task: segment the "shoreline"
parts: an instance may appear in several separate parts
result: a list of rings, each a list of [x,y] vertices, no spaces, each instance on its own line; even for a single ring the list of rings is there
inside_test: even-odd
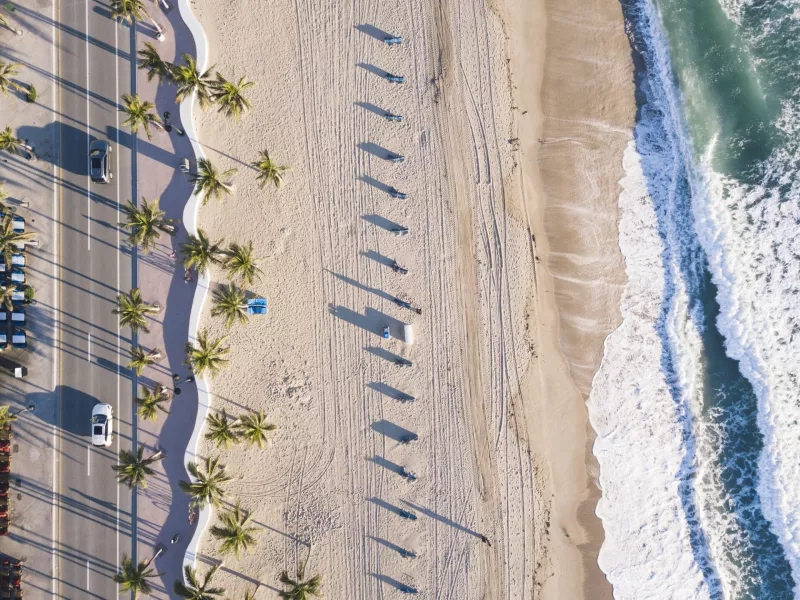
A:
[[[635,109],[632,61],[621,6],[616,0],[597,0],[588,7],[583,2],[542,0],[529,14],[517,2],[507,4],[511,23],[509,45],[512,73],[515,102],[520,111],[529,110],[535,118],[517,117],[523,175],[522,194],[526,201],[537,257],[535,275],[539,292],[534,299],[530,326],[540,328],[539,342],[556,341],[556,345],[541,348],[535,385],[546,400],[533,403],[534,427],[532,448],[545,464],[542,495],[552,497],[552,519],[557,523],[540,556],[554,566],[539,579],[543,598],[612,599],[612,588],[596,561],[604,538],[602,523],[594,511],[601,496],[598,463],[591,450],[595,438],[586,407],[592,380],[602,361],[604,340],[621,323],[620,302],[626,271],[618,245],[618,199],[624,174],[622,158],[627,139],[631,139]],[[577,241],[584,226],[605,242],[583,247]],[[563,441],[565,433],[577,442],[565,454]],[[572,572],[577,562],[582,575],[577,585]],[[593,298],[593,306],[587,306],[577,298]]]

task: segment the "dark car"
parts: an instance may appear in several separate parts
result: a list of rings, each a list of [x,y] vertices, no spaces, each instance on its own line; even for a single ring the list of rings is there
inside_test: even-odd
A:
[[[91,141],[89,155],[89,173],[92,181],[98,183],[109,183],[113,175],[110,170],[110,156],[112,149],[110,144],[101,140]]]

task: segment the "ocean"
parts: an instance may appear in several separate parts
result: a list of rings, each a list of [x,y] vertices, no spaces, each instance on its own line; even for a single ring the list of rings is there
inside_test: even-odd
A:
[[[606,532],[598,563],[613,585],[615,599],[800,599],[800,207],[800,0],[621,0],[636,70],[637,108],[634,136],[624,155],[619,244],[625,258],[628,281],[621,300],[622,324],[606,339],[604,357],[588,400],[603,495],[596,509]]]

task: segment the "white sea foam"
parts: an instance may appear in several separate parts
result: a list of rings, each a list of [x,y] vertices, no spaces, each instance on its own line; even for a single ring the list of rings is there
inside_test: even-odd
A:
[[[764,447],[759,462],[759,494],[763,511],[779,541],[791,566],[796,590],[800,589],[800,417],[800,312],[800,188],[795,177],[800,158],[784,149],[777,150],[767,164],[764,185],[745,186],[715,172],[711,166],[712,147],[705,158],[696,184],[698,200],[693,204],[698,236],[707,254],[721,312],[716,326],[726,339],[726,353],[740,362],[740,371],[752,384],[758,400],[758,426],[764,438]],[[789,132],[797,129],[796,109],[786,106],[779,124]]]
[[[800,315],[800,185],[794,175],[800,168],[800,150],[776,150],[765,170],[764,185],[745,187],[712,171],[713,146],[699,166],[692,165],[692,153],[682,120],[682,103],[671,72],[664,37],[650,0],[642,0],[641,7],[649,21],[650,102],[656,109],[637,124],[637,144],[631,144],[624,156],[625,175],[620,202],[620,239],[629,281],[622,299],[623,324],[606,341],[604,358],[589,400],[590,417],[598,435],[594,450],[600,464],[603,495],[597,510],[607,534],[598,562],[614,586],[616,599],[737,598],[746,588],[749,576],[759,576],[747,554],[747,524],[725,508],[731,505],[722,484],[718,453],[730,431],[737,430],[735,409],[720,422],[713,411],[700,418],[702,340],[696,326],[702,316],[689,314],[686,286],[694,287],[702,261],[694,261],[686,247],[702,243],[717,291],[721,314],[716,325],[726,340],[726,354],[740,362],[740,370],[752,385],[758,401],[758,424],[765,440],[758,471],[761,508],[782,545],[799,590],[800,556]],[[800,130],[799,103],[787,100],[778,126],[789,135]],[[677,189],[681,168],[691,187],[691,213],[675,208],[685,190]],[[744,506],[746,513],[758,512],[758,506]]]
[[[711,598],[710,585],[702,573],[691,546],[691,531],[680,483],[688,479],[693,465],[691,438],[685,434],[690,414],[692,392],[690,360],[677,366],[676,375],[688,379],[687,393],[672,397],[677,383],[669,380],[661,367],[667,341],[657,327],[667,293],[674,299],[668,319],[672,337],[691,341],[700,337],[692,330],[685,291],[667,288],[662,257],[665,250],[654,207],[633,141],[624,155],[625,176],[620,201],[620,246],[625,258],[628,281],[621,303],[623,319],[621,326],[606,339],[603,363],[595,378],[588,406],[591,422],[597,434],[594,451],[600,465],[602,497],[596,509],[604,524],[605,536],[598,563],[614,587],[614,596],[619,600]]]

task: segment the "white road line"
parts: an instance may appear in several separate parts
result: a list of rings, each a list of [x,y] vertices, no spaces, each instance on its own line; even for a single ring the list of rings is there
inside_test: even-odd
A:
[[[90,476],[91,468],[91,446],[87,446],[87,476]]]
[[[87,362],[91,362],[91,344],[92,342],[91,337],[91,333],[87,333],[87,342],[88,340],[87,349]]]
[[[86,591],[88,592],[90,588],[90,561],[91,560],[87,559],[86,564],[86,570],[87,568],[86,577]]]
[[[53,232],[53,245],[55,257],[53,261],[53,279],[54,283],[53,308],[55,351],[53,363],[53,387],[55,391],[58,384],[58,367],[60,360],[58,353],[60,332],[58,268],[60,257],[58,235],[58,187],[57,182],[58,165],[60,158],[60,133],[53,142],[55,148],[53,166],[53,210],[52,214]],[[60,415],[57,415],[53,425],[52,498],[52,511],[51,528],[52,550],[51,568],[52,572],[51,591],[52,597],[58,597],[57,570],[58,566],[56,546],[58,534],[57,525],[57,495],[58,491],[57,474],[57,466],[58,426]],[[57,18],[56,8],[57,2],[53,1],[51,5],[52,39],[52,72],[57,74],[57,45],[56,41],[60,39],[56,28]],[[57,78],[52,88],[52,108],[56,111],[59,84]],[[55,410],[59,410],[58,403]]]
[[[115,91],[116,95],[115,100],[119,101],[120,97],[119,82],[119,23],[115,23],[114,27],[115,37]],[[120,557],[120,486],[116,484],[116,556]],[[119,176],[119,141],[120,129],[119,110],[115,111],[116,125],[116,145],[117,153],[116,157],[117,181],[117,198],[119,203],[121,179]],[[117,231],[117,290],[120,290],[120,230],[118,226]],[[120,364],[118,359],[117,364],[117,403],[116,407],[119,414],[120,402]],[[120,322],[118,317],[117,330],[117,357],[121,353]],[[117,463],[119,466],[119,446],[120,434],[116,435],[117,445]],[[134,518],[131,514],[131,527],[134,527]],[[136,556],[135,548],[132,556]]]
[[[89,80],[89,3],[87,0],[85,14],[85,34],[86,56],[86,84],[85,88],[86,94],[86,125],[87,143],[86,152],[88,156],[90,136],[90,122],[89,113],[90,109]],[[91,179],[87,172],[87,249],[91,250]]]

